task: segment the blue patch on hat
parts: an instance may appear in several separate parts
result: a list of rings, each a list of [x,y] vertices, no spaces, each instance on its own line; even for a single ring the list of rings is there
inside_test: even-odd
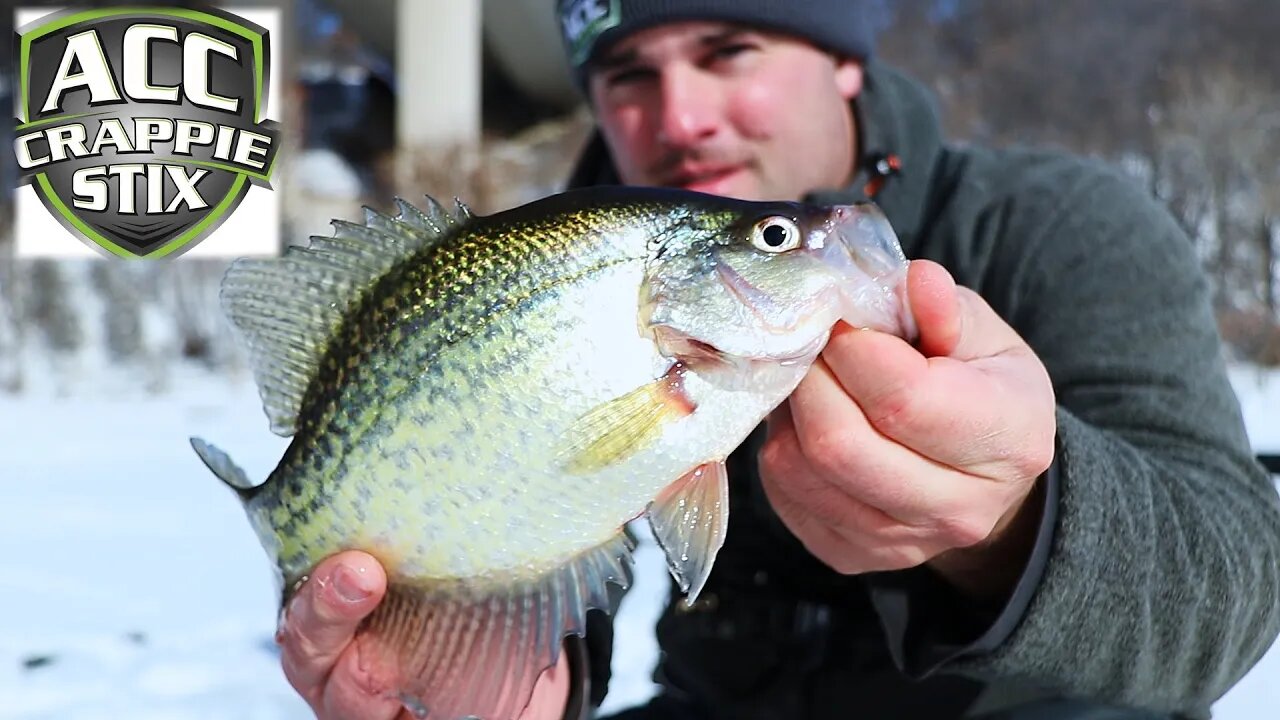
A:
[[[564,0],[560,7],[560,18],[561,28],[570,62],[574,65],[580,65],[587,59],[595,42],[603,32],[619,25],[622,21],[621,0]]]

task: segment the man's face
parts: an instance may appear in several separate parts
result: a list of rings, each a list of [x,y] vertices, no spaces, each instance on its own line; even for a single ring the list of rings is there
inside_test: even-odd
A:
[[[844,186],[852,170],[856,143],[849,103],[862,87],[862,67],[853,60],[838,60],[805,41],[719,22],[683,22],[646,29],[622,39],[592,63],[588,87],[599,123],[623,182],[634,185],[673,186],[748,200],[797,200],[810,191]]]

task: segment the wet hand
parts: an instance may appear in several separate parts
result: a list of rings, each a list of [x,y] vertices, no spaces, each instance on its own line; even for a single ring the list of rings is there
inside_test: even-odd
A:
[[[1031,348],[976,293],[956,286],[947,271],[931,261],[913,261],[908,276],[908,294],[921,334],[915,346],[888,334],[838,325],[821,356],[793,394],[768,420],[769,434],[759,456],[763,486],[781,519],[814,555],[842,574],[894,570],[928,564],[959,587],[978,596],[1005,592],[1020,570],[1033,538],[1039,506],[1029,499],[1053,457],[1056,426],[1054,392],[1046,370]]]
[[[361,552],[344,552],[323,561],[290,603],[285,619],[276,638],[282,649],[282,665],[286,678],[314,710],[319,720],[412,720],[412,716],[395,697],[387,696],[393,678],[380,676],[361,664],[358,644],[353,640],[360,622],[374,610],[386,592],[386,577],[383,569],[373,557]],[[562,720],[568,695],[569,675],[565,654],[561,652],[559,664],[543,673],[535,685],[532,699],[519,720]]]

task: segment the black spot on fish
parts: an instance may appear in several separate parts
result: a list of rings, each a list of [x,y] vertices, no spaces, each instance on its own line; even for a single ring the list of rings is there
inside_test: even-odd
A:
[[[407,455],[403,453],[397,453],[393,455],[384,455],[384,458],[391,460],[396,468],[401,471],[406,473],[410,470],[409,461]]]

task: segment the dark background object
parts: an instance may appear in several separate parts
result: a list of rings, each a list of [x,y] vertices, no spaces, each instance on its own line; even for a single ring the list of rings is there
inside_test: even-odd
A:
[[[1258,458],[1265,468],[1274,475],[1280,475],[1280,454],[1261,454]]]

